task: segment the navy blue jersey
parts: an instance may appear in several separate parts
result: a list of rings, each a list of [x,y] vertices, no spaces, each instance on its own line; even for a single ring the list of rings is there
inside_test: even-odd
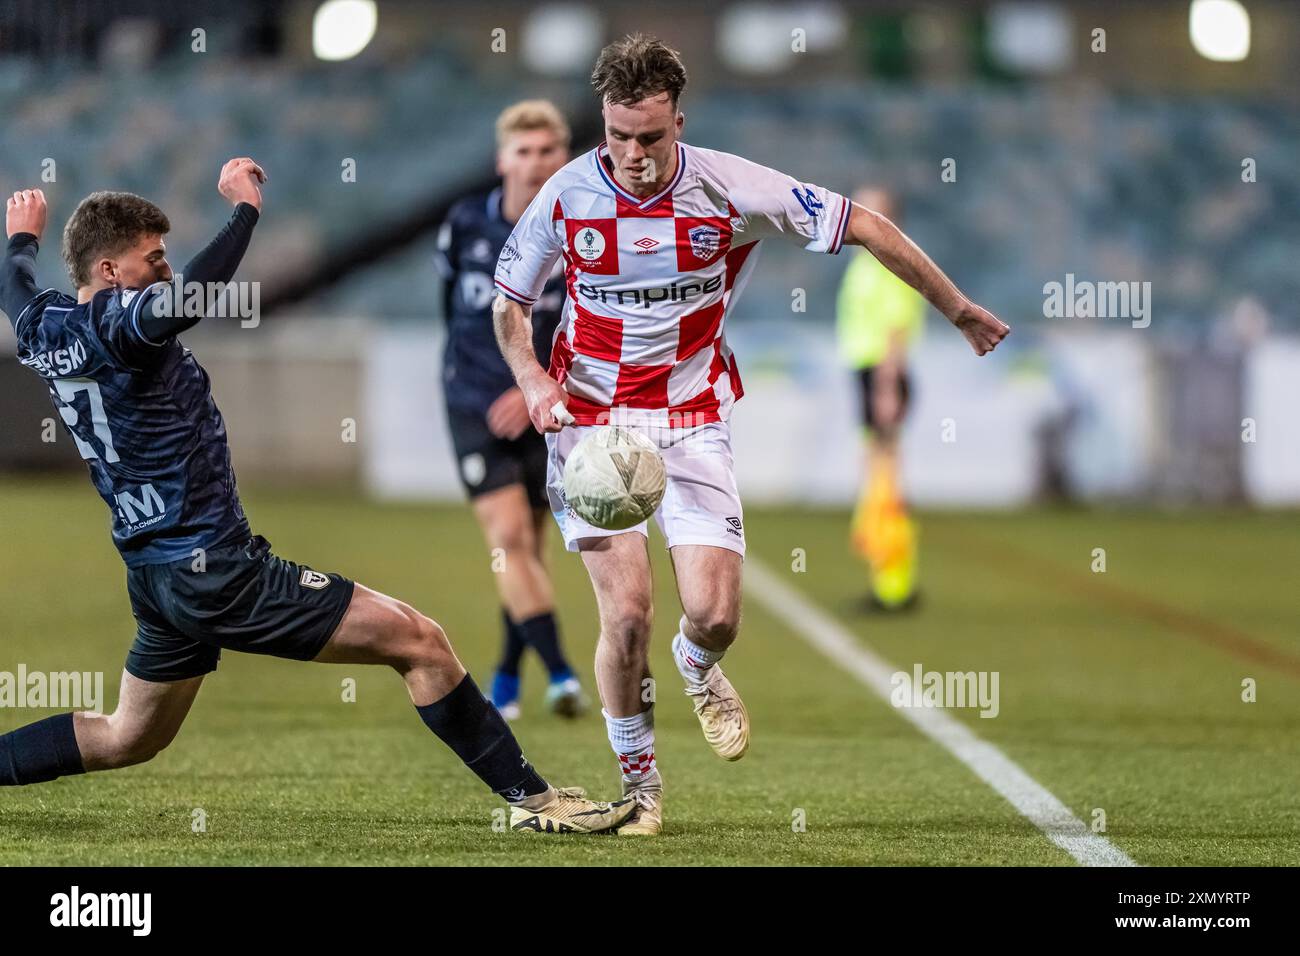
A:
[[[14,319],[19,361],[45,379],[55,407],[89,469],[92,481],[112,513],[112,536],[128,568],[189,558],[196,547],[206,549],[251,536],[237,492],[223,420],[211,394],[208,374],[174,336],[158,342],[150,341],[140,329],[140,314],[161,284],[143,292],[103,289],[85,304],[51,288],[34,296]]]
[[[494,276],[497,259],[514,226],[501,215],[502,190],[498,188],[486,195],[476,195],[460,200],[451,209],[438,235],[438,268],[445,281],[444,306],[448,327],[442,376],[447,407],[484,414],[493,401],[516,383],[495,340],[491,307],[494,296]],[[532,311],[534,345],[540,364],[547,367],[554,333],[563,312],[564,290],[562,270],[559,263]]]

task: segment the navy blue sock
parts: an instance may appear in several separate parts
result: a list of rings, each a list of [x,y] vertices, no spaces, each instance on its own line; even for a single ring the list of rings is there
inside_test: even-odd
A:
[[[553,612],[544,612],[525,621],[519,622],[516,626],[524,641],[538,653],[544,663],[552,681],[571,677],[573,673],[561,649],[557,624]]]
[[[41,720],[0,736],[0,786],[15,786],[50,781],[62,776],[81,774],[85,772],[80,751],[76,742],[72,712]]]
[[[500,713],[483,696],[470,675],[466,674],[461,683],[444,697],[428,705],[416,708],[422,720],[489,788],[512,803],[545,792],[549,785],[526,761],[519,745]]]
[[[518,676],[520,663],[526,644],[519,632],[518,626],[512,622],[507,611],[503,607],[502,611],[503,633],[504,637],[502,654],[497,670],[510,676]]]

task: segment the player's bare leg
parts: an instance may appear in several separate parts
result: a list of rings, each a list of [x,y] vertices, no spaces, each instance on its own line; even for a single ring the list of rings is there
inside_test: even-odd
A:
[[[564,666],[570,672],[564,677],[554,672],[546,693],[546,705],[551,712],[563,717],[576,717],[585,714],[590,709],[590,704],[578,678],[568,667],[568,663],[559,647],[558,632],[556,638],[556,647]],[[532,509],[534,536],[535,559],[549,585],[551,579],[546,554],[546,529],[553,525],[553,517],[548,507]]]
[[[673,654],[707,741],[718,755],[731,762],[745,755],[749,742],[749,720],[743,702],[718,663],[737,636],[740,622],[742,566],[742,555],[726,548],[704,545],[678,545],[671,552],[683,614],[679,631],[673,642]]]
[[[522,645],[516,648],[507,647],[494,680],[492,699],[508,720],[518,716],[518,653],[526,645],[534,648],[545,663],[550,679],[547,695],[547,707],[561,716],[578,716],[587,706],[579,684],[561,649],[554,614],[554,590],[543,557],[544,539],[541,518],[550,519],[549,511],[532,509],[523,484],[512,484],[474,497],[472,507],[491,553],[504,557],[499,571],[495,576],[498,593],[512,632]]]
[[[107,715],[79,712],[74,715],[74,726],[78,748],[86,771],[120,768],[145,762],[153,758],[173,741],[193,704],[203,680],[202,676],[171,682],[154,682],[142,680],[123,670],[117,706],[113,713]]]
[[[647,654],[653,622],[653,581],[645,536],[633,531],[611,536],[579,540],[579,549],[595,590],[601,630],[596,656],[596,677],[611,745],[620,764],[624,794],[635,800],[639,809],[619,831],[620,835],[651,835],[659,833],[662,823],[662,782],[654,757],[654,696]]]
[[[123,671],[117,709],[110,715],[88,712],[63,713],[0,735],[0,785],[28,785],[86,772],[120,768],[146,762],[172,742],[187,715],[203,680],[202,676],[173,682],[148,682]]]
[[[502,603],[516,620],[522,620],[552,609],[554,601],[553,591],[546,568],[541,560],[536,522],[523,485],[513,484],[477,496],[473,499],[472,507],[489,549],[502,553],[505,559],[503,568],[496,576],[496,585]]]
[[[616,827],[635,810],[631,802],[606,803],[587,800],[580,788],[556,788],[547,784],[525,760],[518,744],[501,715],[483,696],[457,658],[443,629],[436,622],[400,601],[357,584],[348,609],[334,634],[314,660],[324,663],[384,664],[394,668],[404,679],[411,699],[423,721],[480,779],[512,805],[511,829],[544,832],[597,832]]]

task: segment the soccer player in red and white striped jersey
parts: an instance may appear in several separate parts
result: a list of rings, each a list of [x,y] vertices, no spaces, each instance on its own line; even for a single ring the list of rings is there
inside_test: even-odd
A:
[[[1010,328],[966,298],[930,259],[885,218],[834,192],[729,154],[682,143],[684,117],[678,107],[687,76],[678,54],[651,37],[635,34],[604,48],[592,76],[602,100],[607,142],[572,161],[550,179],[519,220],[497,263],[494,319],[499,345],[525,397],[533,424],[548,436],[548,495],[568,548],[581,553],[595,589],[601,622],[596,673],[610,740],[623,772],[624,789],[641,807],[620,833],[657,834],[662,824],[662,779],[654,758],[653,695],[649,693],[648,645],[654,612],[645,525],[615,533],[586,524],[565,505],[562,480],[565,457],[589,430],[612,422],[645,431],[662,449],[668,477],[666,494],[655,517],[670,547],[683,613],[672,651],[707,740],[720,757],[739,760],[749,745],[749,720],[742,701],[717,664],[738,633],[744,543],[742,510],[734,478],[727,418],[743,390],[739,366],[726,341],[724,323],[754,266],[761,240],[786,238],[813,252],[836,254],[846,242],[864,246],[954,323],[980,356],[994,348]],[[556,260],[563,258],[569,300],[554,342],[549,370],[540,367],[533,352],[529,314]]]

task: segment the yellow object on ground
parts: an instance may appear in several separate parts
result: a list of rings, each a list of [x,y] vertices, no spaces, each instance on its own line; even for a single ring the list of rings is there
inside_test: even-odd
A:
[[[854,548],[870,567],[873,594],[881,604],[891,607],[905,603],[913,594],[916,584],[918,534],[915,522],[908,515],[896,482],[896,472],[891,463],[883,463],[872,469],[872,476],[859,501],[853,517],[851,534]]]

